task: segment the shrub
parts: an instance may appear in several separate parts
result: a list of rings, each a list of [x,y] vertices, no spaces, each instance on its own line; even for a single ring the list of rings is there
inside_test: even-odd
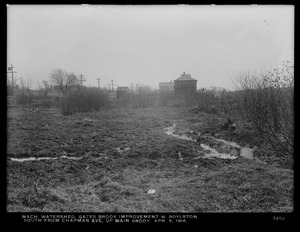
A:
[[[160,104],[163,106],[167,106],[169,102],[173,100],[174,98],[174,94],[172,93],[167,92],[165,93],[160,93],[159,97],[160,101]]]
[[[293,67],[287,60],[281,69],[277,68],[260,75],[248,73],[240,74],[235,84],[237,90],[236,99],[238,103],[238,114],[242,119],[250,121],[257,133],[271,144],[276,152],[280,153],[284,152],[293,155],[294,147],[294,78]]]
[[[219,104],[218,100],[211,91],[205,91],[201,92],[197,92],[197,93],[194,99],[191,100],[191,104],[192,103],[196,104],[199,111],[211,114],[217,114],[217,113],[219,110]]]
[[[16,97],[16,103],[20,105],[27,105],[32,104],[32,103],[34,99],[34,95],[29,92],[24,91],[20,91],[22,92],[17,93],[15,97]]]
[[[130,107],[137,108],[145,108],[154,106],[156,101],[157,101],[157,97],[154,94],[148,93],[144,94],[131,94],[129,98],[128,99],[128,104]]]
[[[15,95],[16,103],[20,105],[30,105],[34,107],[50,108],[52,104],[52,97],[39,94],[35,94],[29,91],[22,90]]]
[[[108,105],[108,100],[106,94],[105,94],[97,89],[88,88],[84,88],[79,91],[75,91],[71,92],[65,96],[62,100],[61,105],[62,114],[65,115],[69,115],[78,112],[98,111],[100,108],[107,107]]]

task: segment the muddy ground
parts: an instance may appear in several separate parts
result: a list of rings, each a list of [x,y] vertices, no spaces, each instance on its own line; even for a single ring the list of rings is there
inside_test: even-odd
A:
[[[270,147],[257,137],[249,125],[236,121],[237,127],[235,131],[221,130],[220,128],[227,119],[225,115],[209,114],[181,107],[158,107],[142,109],[112,109],[98,112],[80,113],[68,116],[62,116],[57,108],[48,109],[16,106],[8,108],[7,185],[7,212],[162,212],[293,212],[293,157],[276,156]],[[254,160],[239,156],[239,150],[232,146],[222,144],[216,138],[233,141],[241,146],[256,147],[253,154]],[[204,156],[209,153],[201,144],[209,146],[220,152],[236,155],[236,159],[226,159]],[[174,134],[185,135],[198,141],[185,140],[166,134],[166,128],[176,125]],[[20,162],[11,159],[28,157],[51,157],[56,159],[35,160]],[[147,194],[149,190],[155,190],[155,194]],[[79,159],[69,159],[65,157],[74,157]]]

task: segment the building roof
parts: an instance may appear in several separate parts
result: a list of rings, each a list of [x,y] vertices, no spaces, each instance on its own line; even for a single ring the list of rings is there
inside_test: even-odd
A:
[[[195,80],[198,81],[190,76],[192,75],[190,74],[186,74],[184,71],[182,75],[181,73],[181,76],[175,80],[173,81],[180,81],[191,80]]]
[[[129,88],[127,87],[119,87],[118,86],[117,91],[122,91],[129,90]]]
[[[159,87],[174,87],[174,82],[159,82]]]

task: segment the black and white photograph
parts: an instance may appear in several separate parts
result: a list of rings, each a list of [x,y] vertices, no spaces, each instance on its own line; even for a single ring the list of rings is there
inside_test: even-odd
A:
[[[186,223],[204,213],[294,213],[294,5],[189,5],[185,4],[163,5],[95,5],[91,4],[63,5],[21,5],[7,4],[7,14],[7,96],[6,212],[31,214],[25,221],[84,222],[144,223],[149,221],[160,223]],[[281,216],[272,220],[285,220]]]

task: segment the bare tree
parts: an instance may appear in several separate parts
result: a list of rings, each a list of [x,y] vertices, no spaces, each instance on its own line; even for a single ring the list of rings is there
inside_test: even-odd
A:
[[[271,144],[278,153],[286,152],[293,155],[294,145],[294,74],[293,67],[288,62],[284,62],[282,69],[277,68],[261,75],[246,73],[239,75],[237,80],[235,83],[235,87],[238,92],[237,98],[238,106],[239,116],[251,122],[257,132]]]
[[[69,73],[61,69],[54,69],[50,74],[50,81],[56,86],[58,86],[61,91],[62,94],[65,95],[75,86],[77,85],[78,81],[78,80],[75,74],[73,73]]]
[[[70,73],[70,75],[74,75],[76,78],[76,82],[74,86],[74,89],[78,91],[80,91],[82,89],[84,81],[85,83],[86,81],[86,79],[81,76],[81,78],[77,77],[74,73]]]
[[[38,81],[37,84],[38,82],[38,90],[40,90],[43,94],[43,95],[45,98],[50,91],[51,91],[52,87],[48,82],[43,80],[41,85]]]
[[[18,81],[19,83],[20,88],[23,90],[25,89],[25,84],[23,78],[24,77],[20,77]]]

